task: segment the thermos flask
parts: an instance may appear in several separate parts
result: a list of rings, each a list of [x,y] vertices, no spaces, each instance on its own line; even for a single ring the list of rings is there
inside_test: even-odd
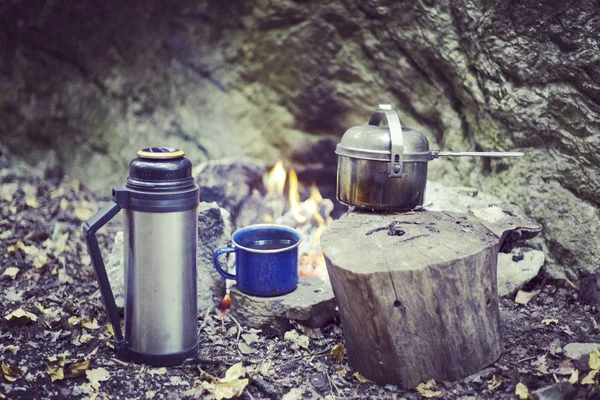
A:
[[[137,152],[138,157],[131,161],[126,186],[113,188],[111,201],[90,219],[83,227],[83,231],[109,319],[114,331],[114,340],[117,357],[123,360],[157,366],[176,365],[197,354],[197,235],[199,195],[199,188],[192,176],[191,162],[184,157],[184,151],[172,148],[153,148],[144,149]],[[124,210],[125,336],[122,332],[119,314],[108,279],[95,233],[122,209]]]

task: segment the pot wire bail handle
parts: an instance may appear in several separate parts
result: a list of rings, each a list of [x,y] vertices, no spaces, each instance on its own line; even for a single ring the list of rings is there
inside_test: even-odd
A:
[[[388,171],[389,177],[396,178],[401,178],[403,169],[403,149],[404,151],[403,137],[401,124],[397,114],[389,104],[379,104],[375,113],[373,113],[368,123],[370,125],[378,126],[385,115],[386,117],[390,133],[390,150],[391,156]]]

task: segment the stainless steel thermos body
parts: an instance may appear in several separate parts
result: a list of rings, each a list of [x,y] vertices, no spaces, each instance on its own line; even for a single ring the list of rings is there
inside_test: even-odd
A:
[[[115,347],[119,358],[152,365],[175,365],[197,354],[197,216],[199,201],[199,189],[192,176],[190,161],[184,158],[181,150],[168,148],[151,148],[138,151],[138,157],[131,162],[126,187],[113,189],[113,200],[84,225],[84,233],[107,312],[115,333]],[[122,209],[124,214],[125,335],[121,330],[119,315],[94,233]]]

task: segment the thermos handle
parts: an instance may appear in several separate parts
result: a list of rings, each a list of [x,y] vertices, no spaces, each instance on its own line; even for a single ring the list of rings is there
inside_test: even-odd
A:
[[[117,202],[111,201],[100,210],[89,220],[83,225],[83,233],[91,259],[99,284],[100,291],[106,308],[109,320],[113,327],[115,342],[115,347],[118,353],[126,351],[125,343],[121,329],[120,322],[120,318],[118,310],[106,271],[96,236],[97,231],[114,217],[119,212],[121,208]]]
[[[227,279],[235,280],[236,276],[227,272],[223,270],[219,262],[218,257],[223,254],[231,253],[235,252],[235,248],[229,247],[227,248],[223,248],[217,249],[214,253],[213,258],[214,264],[216,268],[220,275]]]
[[[401,178],[403,169],[403,155],[404,149],[402,129],[398,115],[389,104],[379,104],[375,113],[373,113],[368,123],[370,125],[378,126],[383,118],[386,117],[390,133],[390,148],[391,156],[388,171],[389,177],[396,178]]]

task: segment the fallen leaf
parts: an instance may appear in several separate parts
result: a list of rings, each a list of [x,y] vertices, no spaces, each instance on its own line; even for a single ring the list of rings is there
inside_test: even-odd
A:
[[[46,253],[40,253],[35,256],[33,262],[33,266],[37,269],[41,269],[50,262],[50,260]]]
[[[40,207],[40,205],[36,197],[33,196],[25,198],[25,204],[30,207],[36,209]]]
[[[579,378],[579,372],[578,370],[574,370],[571,375],[569,379],[568,378],[568,382],[572,384],[576,384]]]
[[[570,336],[575,336],[575,334],[570,328],[568,325],[563,325],[565,326],[560,326],[560,329],[564,332]]]
[[[167,369],[166,367],[162,367],[160,368],[152,368],[147,370],[146,373],[150,375],[163,375],[167,373]]]
[[[8,202],[12,202],[13,198],[15,194],[18,189],[18,184],[16,183],[5,183],[7,184],[0,185],[0,198],[5,201]]]
[[[10,382],[14,382],[18,379],[21,378],[22,374],[21,370],[16,366],[10,366],[6,364],[3,363],[1,367],[2,368],[2,372],[5,379]]]
[[[9,345],[5,345],[3,349],[3,352],[12,352],[13,355],[17,353],[17,352],[20,348],[20,346]]]
[[[239,342],[238,344],[238,348],[242,354],[247,355],[251,354],[256,353],[257,350],[252,347],[248,345],[244,342]]]
[[[73,316],[68,319],[69,326],[70,325],[76,325],[80,323],[81,319],[75,316]]]
[[[26,324],[37,321],[37,316],[24,310],[20,308],[3,317],[7,320],[14,323],[22,324]]]
[[[361,384],[364,383],[368,383],[372,382],[372,381],[368,379],[363,376],[358,372],[355,372],[353,375],[354,378],[358,380]]]
[[[502,381],[498,379],[497,379],[495,375],[493,375],[493,377],[491,381],[488,381],[488,388],[490,391],[493,390],[497,389],[502,385]]]
[[[544,325],[548,326],[553,323],[556,324],[558,324],[558,319],[544,319],[543,321],[542,319],[542,324],[546,324]]]
[[[298,388],[293,388],[287,393],[283,396],[281,400],[300,400],[304,399],[303,395],[304,391]]]
[[[335,359],[337,359],[340,363],[343,362],[345,348],[344,350],[344,345],[340,343],[338,343],[332,348],[331,352],[331,356]]]
[[[81,321],[81,325],[85,328],[92,330],[95,330],[100,328],[100,326],[98,324],[96,319],[95,318],[92,320],[86,319],[82,319]]]
[[[85,374],[87,378],[90,382],[92,387],[97,390],[100,386],[100,382],[106,381],[110,378],[110,374],[105,368],[101,367],[91,370],[86,370]]]
[[[78,339],[80,343],[84,344],[89,342],[95,338],[92,335],[85,333],[81,335],[80,335]]]
[[[526,292],[522,290],[519,290],[515,298],[515,303],[519,304],[526,305],[537,295],[542,291],[540,290],[535,290],[531,292]]]
[[[436,398],[442,396],[443,392],[442,390],[435,390],[438,389],[435,380],[431,379],[425,383],[422,383],[417,386],[416,389],[423,397],[430,398]]]
[[[259,340],[259,336],[255,333],[251,332],[253,333],[246,334],[242,334],[241,336],[244,341],[247,345],[251,345],[254,342]]]
[[[47,314],[52,311],[51,310],[50,308],[44,308],[42,304],[38,302],[35,302],[34,305],[38,311],[39,311],[43,314]]]
[[[7,267],[3,273],[3,276],[7,276],[14,280],[19,272],[20,272],[20,269],[16,267]]]
[[[268,376],[272,372],[271,368],[273,363],[272,362],[271,360],[268,360],[261,364],[261,365],[259,368],[259,372],[264,376]]]
[[[284,334],[284,339],[291,342],[291,347],[294,349],[299,349],[300,347],[308,349],[309,345],[309,340],[308,336],[299,334],[297,330],[290,330]]]
[[[591,385],[595,383],[595,377],[599,371],[597,370],[593,370],[589,372],[588,375],[581,380],[580,383],[583,384]]]
[[[94,211],[88,208],[84,207],[76,207],[74,211],[74,216],[80,220],[82,221],[86,221],[90,219],[94,214]]]
[[[534,367],[539,371],[544,374],[549,374],[546,357],[546,353],[538,357],[535,361],[531,362],[532,367]]]
[[[519,382],[516,386],[515,393],[519,398],[521,400],[532,400],[533,398],[529,393],[528,389],[527,388],[524,384],[520,383]]]
[[[227,370],[224,378],[218,379],[214,382],[215,388],[214,394],[216,398],[216,400],[227,399],[240,396],[243,391],[249,382],[249,378],[239,379],[246,374],[241,362],[236,364],[235,364]]]
[[[47,359],[46,368],[46,372],[50,377],[52,382],[59,380],[64,380],[64,369],[63,369],[65,362],[66,357],[64,353],[60,355],[56,355],[51,357]]]
[[[590,369],[595,370],[599,370],[600,368],[600,352],[596,349],[595,349],[590,352],[589,357],[588,366],[589,364]]]

